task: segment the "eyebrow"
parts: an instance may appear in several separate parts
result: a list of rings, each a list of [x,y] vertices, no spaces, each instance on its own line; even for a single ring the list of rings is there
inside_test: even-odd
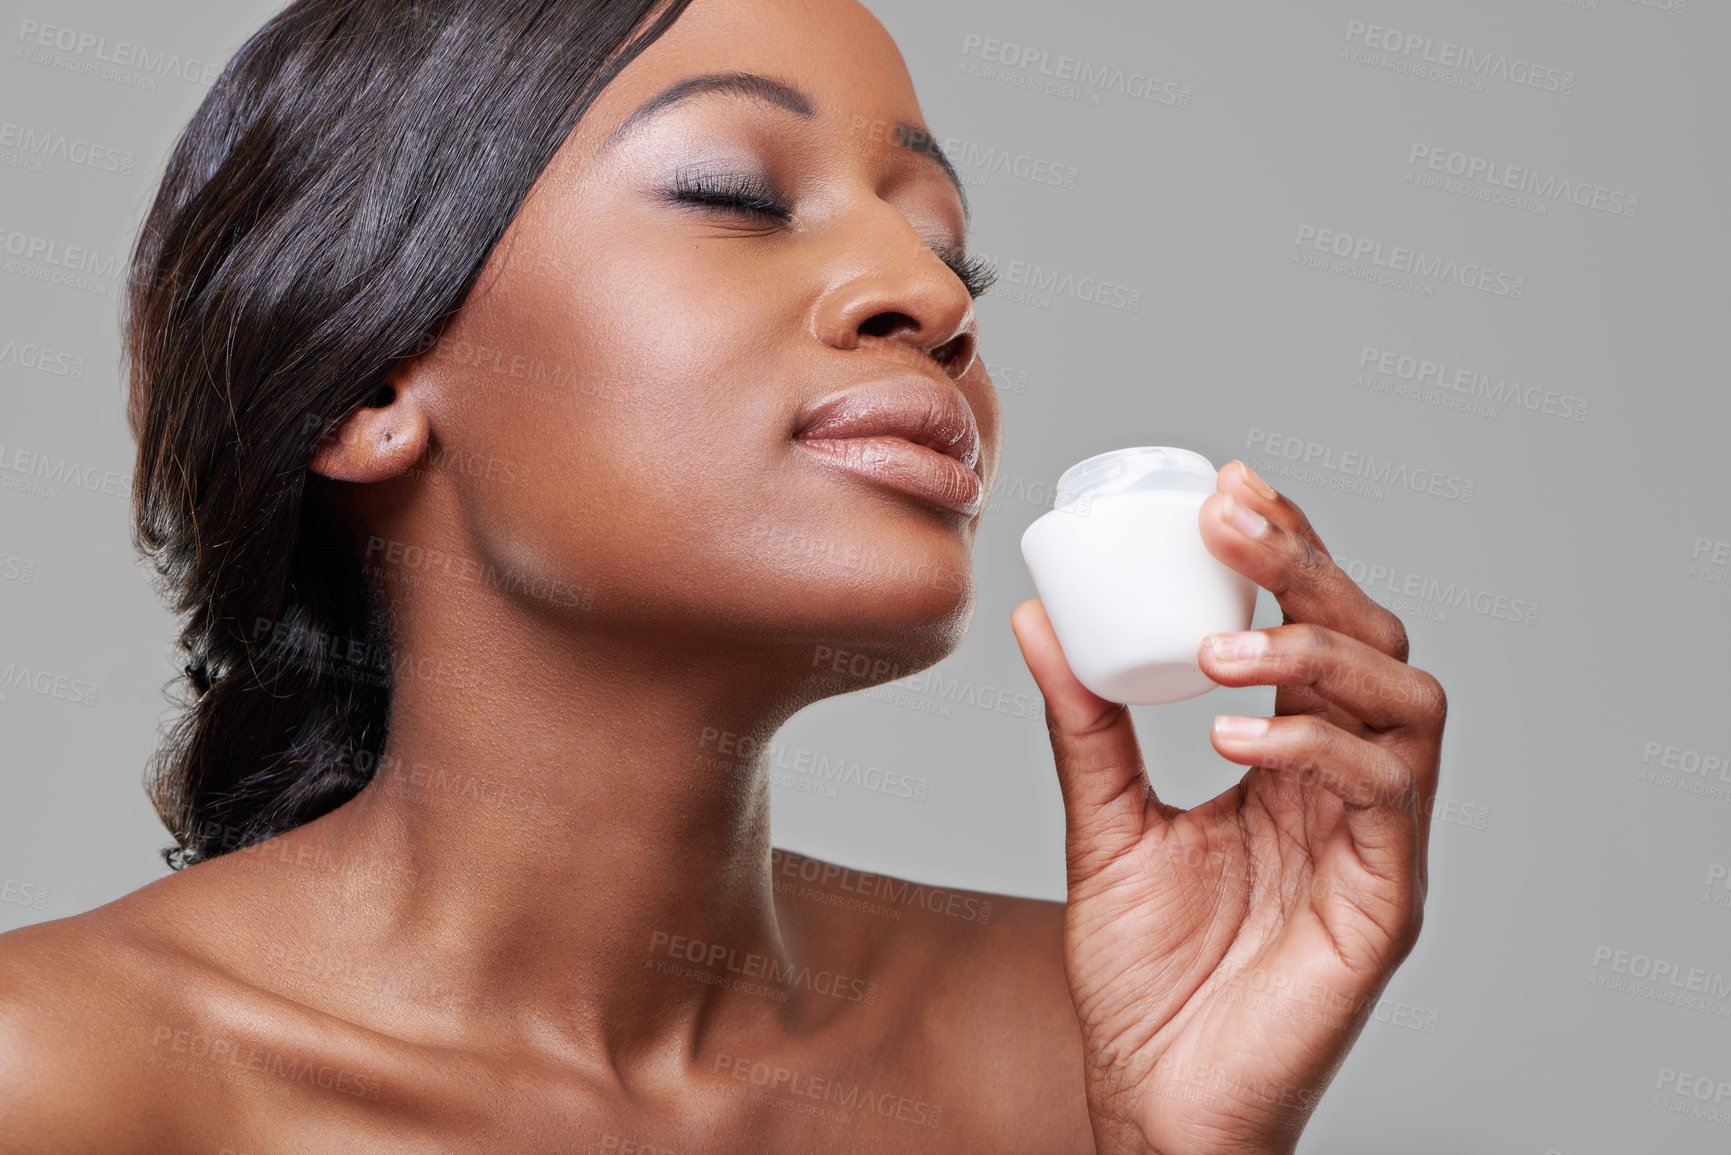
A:
[[[644,101],[612,131],[597,151],[598,156],[652,117],[680,103],[703,95],[720,94],[744,97],[771,104],[808,119],[817,115],[812,101],[803,91],[787,83],[762,74],[735,71],[699,75],[682,80]],[[961,202],[965,221],[972,221],[966,194],[955,168],[930,130],[904,122],[893,125],[890,138],[894,146],[908,153],[935,160],[954,188]]]

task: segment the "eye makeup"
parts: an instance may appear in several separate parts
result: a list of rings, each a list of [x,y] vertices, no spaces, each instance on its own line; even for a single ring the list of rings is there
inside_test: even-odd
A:
[[[662,199],[668,203],[737,214],[769,227],[783,225],[794,219],[791,199],[772,182],[754,173],[716,170],[699,166],[685,166],[677,170],[671,183],[661,192]],[[982,296],[996,280],[996,270],[989,261],[946,246],[935,246],[933,250],[962,282],[973,299]]]

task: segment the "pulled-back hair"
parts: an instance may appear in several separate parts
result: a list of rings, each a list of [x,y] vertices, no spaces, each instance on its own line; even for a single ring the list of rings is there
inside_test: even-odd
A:
[[[385,742],[390,696],[389,628],[352,544],[309,468],[320,442],[351,413],[374,399],[397,364],[428,347],[459,308],[534,183],[599,91],[682,14],[688,0],[296,0],[251,37],[224,69],[175,145],[132,256],[123,341],[129,380],[127,419],[139,446],[132,509],[135,545],[153,561],[165,601],[180,619],[188,692],[146,774],[151,799],[176,842],[163,856],[176,869],[270,837],[332,811],[366,785]],[[372,654],[361,677],[342,652]]]

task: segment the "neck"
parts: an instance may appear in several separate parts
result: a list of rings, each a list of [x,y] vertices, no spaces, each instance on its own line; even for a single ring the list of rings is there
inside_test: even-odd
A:
[[[371,781],[354,800],[321,819],[338,854],[385,860],[395,883],[382,898],[369,889],[353,949],[386,967],[433,968],[430,980],[470,994],[469,1002],[503,1009],[510,1030],[532,1029],[552,1046],[618,1062],[650,1050],[694,1056],[708,1031],[730,1032],[798,1013],[811,995],[785,979],[800,966],[801,946],[778,921],[771,883],[767,750],[771,737],[791,713],[822,695],[801,672],[798,655],[726,639],[560,632],[533,616],[478,612],[471,605],[424,606],[398,631],[389,737]],[[403,660],[433,655],[476,655],[466,662]]]

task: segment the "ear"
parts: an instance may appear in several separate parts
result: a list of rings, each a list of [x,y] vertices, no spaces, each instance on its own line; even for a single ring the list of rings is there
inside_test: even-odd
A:
[[[375,482],[397,477],[416,463],[427,451],[429,440],[428,418],[416,392],[395,376],[364,405],[352,413],[322,441],[310,467],[314,472],[335,480],[354,482]]]

